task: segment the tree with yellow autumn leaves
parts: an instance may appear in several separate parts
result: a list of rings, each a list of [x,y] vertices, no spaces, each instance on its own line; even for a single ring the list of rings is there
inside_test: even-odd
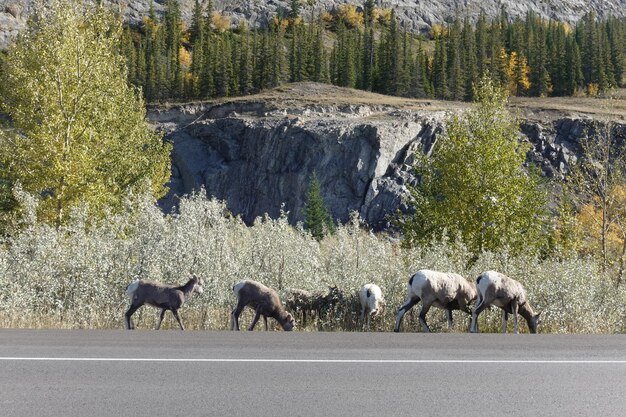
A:
[[[99,6],[88,6],[77,0],[52,0],[37,9],[26,30],[9,50],[3,65],[0,100],[1,109],[10,115],[14,131],[6,133],[0,130],[0,163],[5,183],[20,184],[23,189],[40,199],[38,214],[40,219],[58,227],[66,221],[72,208],[86,203],[91,214],[99,217],[111,209],[121,208],[130,192],[142,193],[149,192],[155,199],[165,194],[165,183],[170,174],[169,145],[163,142],[162,136],[149,127],[145,118],[146,110],[139,91],[128,84],[125,58],[118,52],[122,30],[121,22],[111,13]]]
[[[580,143],[583,156],[575,167],[570,179],[572,195],[576,198],[577,209],[575,215],[576,226],[580,229],[578,235],[581,239],[580,252],[599,257],[605,269],[614,264],[619,264],[617,282],[623,281],[626,270],[626,179],[625,175],[626,165],[626,143],[617,135],[615,123],[609,121],[591,123]]]

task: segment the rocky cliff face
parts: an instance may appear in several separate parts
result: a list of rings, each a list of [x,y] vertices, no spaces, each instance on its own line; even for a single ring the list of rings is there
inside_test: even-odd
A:
[[[286,99],[295,96],[298,92],[287,92],[283,99],[236,101],[218,104],[188,105],[151,110],[150,117],[155,124],[167,132],[167,138],[173,142],[173,173],[170,195],[160,203],[167,209],[175,205],[176,197],[204,187],[209,195],[227,202],[229,209],[249,223],[266,213],[273,217],[279,216],[281,207],[290,212],[289,218],[292,223],[302,220],[304,201],[310,177],[316,171],[321,183],[323,195],[332,214],[338,221],[347,222],[350,211],[357,211],[374,230],[389,227],[388,215],[404,208],[403,198],[408,194],[407,186],[416,182],[411,167],[416,149],[428,153],[442,131],[445,114],[458,109],[437,109],[432,103],[422,102],[423,107],[359,102],[352,99],[350,104],[318,103]],[[589,117],[570,116],[522,122],[520,137],[531,142],[534,148],[528,155],[528,161],[537,163],[548,177],[561,178],[580,155],[580,140],[587,132],[591,122]],[[316,89],[314,84],[297,85],[298,91]],[[621,124],[619,133],[626,137],[626,124]]]
[[[405,114],[378,120],[360,114],[371,111],[369,107],[350,108],[341,116],[333,116],[304,108],[302,114],[284,113],[252,113],[244,105],[218,118],[208,118],[196,121],[180,129],[175,127],[167,137],[174,142],[172,195],[166,205],[173,204],[172,197],[204,187],[209,195],[226,200],[231,211],[249,222],[266,213],[273,217],[277,217],[283,204],[293,222],[301,220],[304,200],[311,175],[316,172],[320,180],[326,202],[333,216],[343,222],[348,221],[349,211],[357,211],[374,226],[384,227],[385,215],[401,205],[401,198],[406,192],[405,182],[414,180],[407,164],[414,148],[421,146],[430,147],[440,126],[441,114]],[[249,103],[253,108],[258,109],[258,103]]]
[[[474,21],[482,10],[490,17],[498,15],[503,7],[511,17],[522,16],[531,10],[543,17],[573,23],[586,13],[593,10],[600,16],[626,16],[626,0],[526,0],[518,2],[507,0],[375,0],[379,7],[393,8],[402,24],[410,30],[419,31],[427,30],[434,23],[439,23],[452,19],[456,14],[463,15],[468,14]],[[231,16],[234,24],[244,19],[254,26],[265,24],[271,16],[278,12],[289,10],[289,0],[213,0],[214,8]],[[5,47],[24,26],[25,21],[31,10],[35,0],[0,0],[0,48]],[[151,0],[105,0],[104,2],[122,10],[128,20],[135,23],[148,13]],[[345,3],[362,4],[364,0],[315,0],[312,11],[328,10]],[[189,22],[194,0],[180,0],[183,16]],[[154,0],[155,10],[161,13],[166,0]],[[312,10],[303,0],[302,13],[308,17]]]

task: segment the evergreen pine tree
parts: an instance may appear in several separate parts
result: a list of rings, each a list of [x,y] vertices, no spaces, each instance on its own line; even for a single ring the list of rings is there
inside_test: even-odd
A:
[[[166,74],[168,83],[170,97],[180,97],[182,90],[182,81],[183,81],[181,64],[180,60],[181,36],[182,19],[178,0],[167,0],[164,17],[164,22],[166,37],[166,53],[167,57]]]
[[[200,0],[195,0],[194,7],[192,13],[192,18],[191,25],[189,29],[190,39],[191,44],[194,45],[197,39],[203,36],[206,21],[203,14],[202,6]]]
[[[488,69],[487,51],[488,35],[486,17],[485,13],[481,10],[476,26],[476,63],[477,67],[478,77],[482,77]]]
[[[626,68],[626,63],[624,53],[626,45],[626,33],[624,29],[624,23],[622,23],[617,19],[613,17],[609,17],[607,24],[608,37],[609,37],[611,61],[613,69],[613,77],[617,86],[619,87],[623,86],[623,75]]]
[[[320,25],[315,25],[314,38],[312,46],[312,65],[311,80],[318,82],[324,82],[322,75],[323,66],[327,66],[326,59],[323,34],[323,27]]]
[[[207,32],[208,32],[212,31],[212,21],[214,10],[213,4],[213,0],[208,0],[205,9],[204,18],[205,16],[205,22],[204,27]]]
[[[463,64],[465,75],[465,92],[464,96],[465,100],[471,101],[473,98],[473,86],[477,79],[478,68],[477,67],[476,36],[472,28],[467,14],[464,19],[462,34],[462,44]]]
[[[290,2],[289,19],[293,21],[300,17],[300,0],[290,0]]]
[[[595,13],[592,11],[584,16],[580,23],[582,34],[582,48],[581,46],[583,72],[585,80],[585,84],[596,83],[596,85],[599,81],[598,71],[600,63],[598,55],[599,40],[597,28],[597,24],[595,20]]]
[[[252,57],[250,42],[250,31],[245,21],[241,21],[239,29],[240,34],[239,69],[239,90],[241,94],[246,95],[251,93],[253,88]]]
[[[203,45],[204,46],[203,53],[203,60],[202,69],[199,82],[200,86],[200,97],[204,98],[207,97],[213,97],[215,94],[215,79],[214,75],[215,71],[215,62],[214,58],[216,54],[214,49],[216,44],[216,39],[218,35],[208,30],[206,32],[206,40]]]
[[[427,82],[427,77],[423,53],[421,39],[417,44],[417,50],[415,56],[412,75],[411,78],[411,84],[409,96],[413,97],[422,98],[427,96],[425,87],[424,83]]]
[[[452,100],[462,100],[465,95],[465,77],[462,64],[461,39],[461,28],[459,19],[457,18],[454,23],[449,29],[448,56],[448,64],[449,98]]]
[[[329,213],[322,196],[320,183],[316,173],[313,173],[309,183],[304,210],[304,225],[305,229],[310,231],[311,235],[320,242],[328,233],[334,233],[335,229],[334,223]]]
[[[137,50],[133,42],[132,37],[131,30],[129,26],[125,26],[122,34],[121,43],[121,53],[126,57],[126,61],[128,70],[128,81],[134,85],[138,85],[137,74]]]
[[[205,71],[204,70],[205,59],[204,55],[205,49],[205,35],[203,30],[198,32],[193,44],[193,50],[191,70],[191,74],[190,89],[188,93],[192,98],[197,98],[202,96],[201,79]]]
[[[135,81],[136,79],[136,85],[143,88],[145,94],[146,76],[146,68],[145,39],[145,35],[142,39],[141,36],[136,44],[137,50],[136,56],[137,58]]]
[[[362,66],[362,73],[360,79],[360,89],[371,91],[373,84],[372,76],[374,64],[375,39],[374,34],[374,22],[373,18],[374,8],[374,0],[366,0],[364,6],[364,16],[363,47],[363,51],[362,55],[363,59]]]
[[[407,30],[403,29],[401,37],[402,41],[402,53],[399,67],[396,94],[402,96],[408,96],[410,87],[411,75],[414,71],[414,63],[412,56],[411,38]]]
[[[432,80],[435,97],[439,99],[444,99],[448,98],[447,62],[447,50],[444,36],[439,36],[435,42],[435,54],[433,60],[433,69]]]
[[[533,46],[531,58],[533,59],[530,66],[531,70],[530,79],[531,77],[531,93],[536,96],[545,97],[549,95],[550,91],[550,76],[547,70],[547,53],[545,43],[545,29],[542,21],[537,27],[534,33]]]
[[[388,39],[386,45],[388,49],[388,53],[387,57],[388,61],[387,69],[388,73],[386,92],[390,94],[396,94],[398,93],[401,76],[400,72],[401,70],[401,63],[399,58],[402,56],[400,52],[400,36],[399,25],[393,8],[391,14],[388,33]]]
[[[231,96],[238,95],[240,90],[239,81],[239,71],[240,57],[239,42],[236,40],[232,31],[228,31],[227,34],[228,55],[229,61],[227,71],[228,69],[229,80],[228,95]]]
[[[580,51],[574,36],[568,38],[567,43],[566,64],[567,62],[567,74],[566,76],[567,80],[566,95],[574,95],[578,90],[582,89],[584,81],[584,77],[583,75]]]
[[[285,68],[286,66],[284,52],[284,36],[285,34],[284,27],[278,22],[271,25],[270,30],[270,55],[269,87],[275,87],[281,84],[285,77]]]

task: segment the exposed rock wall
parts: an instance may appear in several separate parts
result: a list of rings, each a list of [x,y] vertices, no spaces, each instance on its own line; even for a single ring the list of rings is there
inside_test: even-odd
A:
[[[356,211],[377,227],[385,227],[384,215],[401,205],[401,197],[406,191],[405,182],[412,179],[406,161],[415,146],[430,146],[444,113],[434,113],[426,116],[407,114],[402,117],[381,119],[359,116],[359,112],[369,112],[368,106],[359,106],[338,117],[327,112],[317,113],[305,109],[306,116],[285,113],[281,111],[262,114],[245,112],[263,105],[249,103],[225,115],[223,108],[206,109],[206,115],[217,114],[223,117],[198,120],[179,129],[169,121],[162,125],[171,130],[168,137],[174,144],[173,159],[174,171],[171,196],[163,202],[164,206],[171,206],[179,195],[204,187],[209,195],[226,200],[231,211],[249,222],[266,213],[273,217],[278,216],[282,205],[290,212],[290,220],[294,222],[301,220],[305,196],[312,172],[317,172],[329,208],[334,217],[343,222],[348,221],[349,211]],[[162,115],[154,117],[163,123],[167,118]]]
[[[341,222],[347,222],[350,211],[357,211],[374,230],[389,227],[388,215],[403,207],[403,198],[408,194],[407,185],[417,182],[411,171],[415,151],[420,150],[429,153],[442,129],[445,112],[429,110],[402,110],[361,105],[340,108],[311,105],[293,109],[267,110],[262,102],[245,102],[203,107],[186,106],[150,112],[151,119],[168,132],[168,139],[174,143],[171,194],[160,203],[166,208],[173,207],[178,196],[204,187],[209,195],[226,201],[230,210],[249,223],[266,213],[277,218],[282,207],[290,213],[289,218],[292,223],[302,220],[305,195],[311,174],[316,171],[322,187],[323,196],[333,216]],[[538,164],[547,177],[561,178],[580,155],[580,140],[589,130],[592,120],[583,118],[567,118],[541,122],[525,121],[521,127],[521,138],[534,144],[527,160]],[[617,125],[622,135],[626,132],[626,125]]]

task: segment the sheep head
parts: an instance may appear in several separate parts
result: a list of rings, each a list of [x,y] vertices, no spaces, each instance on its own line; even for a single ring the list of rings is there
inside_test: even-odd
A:
[[[203,287],[204,283],[203,279],[193,274],[191,280],[194,281],[194,286],[192,292],[199,293],[197,294],[202,294],[203,292]]]
[[[541,312],[538,313],[533,315],[532,316],[527,322],[529,329],[530,333],[537,333],[537,329],[539,324],[541,323],[541,319],[540,318]]]
[[[281,319],[281,324],[284,330],[287,331],[292,331],[295,325],[295,320],[291,314],[287,312],[286,313],[282,320]]]

